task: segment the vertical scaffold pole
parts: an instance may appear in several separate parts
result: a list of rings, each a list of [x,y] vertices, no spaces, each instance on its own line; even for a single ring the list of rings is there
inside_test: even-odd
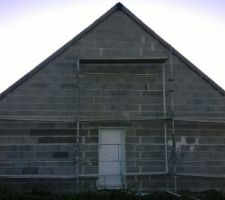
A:
[[[81,121],[77,120],[77,137],[76,141],[77,145],[76,152],[77,150],[76,155],[76,193],[80,192],[79,191],[79,134],[80,122]]]
[[[164,139],[165,149],[164,147],[165,153],[165,167],[167,173],[168,171],[168,160],[167,153],[168,155],[167,150],[167,129],[166,118],[167,114],[166,103],[166,89],[165,74],[165,65],[163,64],[162,68],[163,80],[162,78],[163,84],[163,111],[164,123],[163,121],[164,125]]]
[[[173,81],[174,83],[173,68],[172,51],[172,47],[170,47],[170,88],[171,106],[171,116],[172,120],[171,124],[172,132],[172,150],[173,168],[174,186],[174,192],[177,193],[177,183],[176,166],[176,143],[175,130],[174,113],[174,86]]]
[[[79,153],[80,153],[79,149],[80,131],[80,73],[79,52],[78,53],[76,64],[77,87],[76,93],[77,97],[77,113],[76,130],[76,176],[75,174],[76,180],[76,193],[80,192],[79,191]]]

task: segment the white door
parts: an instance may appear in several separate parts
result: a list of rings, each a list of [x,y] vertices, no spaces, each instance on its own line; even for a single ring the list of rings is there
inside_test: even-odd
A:
[[[99,136],[99,175],[98,186],[104,188],[120,188],[123,184],[123,175],[122,177],[124,170],[124,129],[114,128],[102,128],[104,129],[100,129]]]

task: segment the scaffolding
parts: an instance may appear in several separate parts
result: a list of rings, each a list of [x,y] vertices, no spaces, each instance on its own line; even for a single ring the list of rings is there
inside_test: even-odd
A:
[[[78,123],[77,130],[77,143],[79,143],[79,123],[82,122],[110,121],[119,121],[117,120],[124,121],[131,121],[135,120],[139,121],[144,120],[164,120],[164,134],[165,170],[157,172],[150,172],[142,173],[144,172],[131,173],[121,172],[121,177],[125,180],[124,176],[143,175],[170,175],[174,178],[174,183],[173,187],[174,189],[174,193],[177,193],[177,176],[185,176],[212,177],[216,178],[221,177],[225,177],[220,175],[219,176],[215,175],[205,175],[190,173],[177,173],[177,160],[176,137],[176,132],[175,121],[180,121],[205,122],[220,123],[224,124],[225,122],[222,120],[204,120],[180,118],[176,118],[174,111],[174,86],[173,81],[174,83],[173,66],[173,57],[172,46],[170,49],[170,56],[165,58],[138,59],[80,59],[77,63],[77,68],[78,70],[80,64],[147,64],[162,64],[162,86],[163,86],[162,90],[147,90],[154,92],[162,92],[163,102],[163,117],[130,117],[126,119],[125,118],[109,119],[80,119],[79,111],[77,123]],[[171,121],[172,135],[172,171],[169,171],[168,160],[167,132],[167,124],[168,120]],[[170,76],[168,79],[169,85],[166,89],[165,65],[164,63],[169,60]],[[106,76],[108,73],[91,73],[81,74],[77,69],[78,74],[77,73],[78,81],[80,76],[89,76],[93,75]],[[78,177],[98,177],[102,175],[96,174],[76,174],[77,179],[75,180],[77,181],[76,185],[78,185]],[[170,93],[170,113],[167,112],[167,104],[166,93]],[[147,74],[133,74],[140,76],[150,76]],[[78,92],[78,100],[79,98],[79,80],[77,84]],[[78,160],[76,162],[78,163],[82,160],[77,157]],[[126,162],[129,160],[124,160],[121,162]],[[80,171],[76,168],[76,172]],[[77,164],[76,167],[80,167]],[[106,174],[102,176],[108,176]],[[131,73],[127,75],[132,75]]]
[[[74,154],[75,171],[74,176],[60,176],[62,178],[71,178],[75,180],[75,191],[79,193],[79,178],[86,177],[93,177],[98,178],[101,176],[105,177],[114,175],[116,174],[104,174],[94,173],[90,174],[80,173],[80,165],[84,160],[79,156],[81,152],[80,143],[80,129],[81,123],[94,122],[92,123],[100,122],[131,121],[163,121],[164,138],[165,168],[163,171],[147,172],[140,172],[128,173],[124,170],[119,171],[123,182],[123,187],[126,187],[125,177],[129,176],[148,175],[152,176],[157,175],[171,175],[173,178],[173,183],[174,193],[177,193],[177,176],[203,177],[224,178],[222,175],[213,175],[190,173],[177,173],[177,160],[176,137],[176,130],[175,123],[176,121],[193,122],[202,122],[204,123],[213,122],[225,124],[224,120],[204,120],[180,118],[176,118],[174,111],[174,90],[173,53],[171,47],[170,52],[170,56],[165,58],[137,59],[80,59],[78,54],[76,61],[76,91],[75,91],[77,99],[76,116],[73,118],[68,119],[61,117],[53,119],[49,117],[40,119],[29,117],[1,117],[1,120],[9,120],[32,121],[63,123],[67,122],[76,124],[75,135],[76,139],[76,143],[73,148]],[[113,65],[122,64],[160,64],[162,68],[162,90],[146,90],[150,92],[157,92],[161,94],[162,98],[163,113],[161,117],[148,117],[138,116],[118,117],[117,119],[109,118],[85,118],[81,116],[80,103],[80,78],[86,76],[93,76],[91,75],[103,76],[112,75],[112,73],[96,72],[98,73],[81,73],[80,66],[83,64],[115,64]],[[168,149],[168,122],[171,122],[172,138],[172,148],[171,155],[169,158]],[[166,78],[165,63],[169,61],[170,74],[168,79],[169,85],[166,85],[167,81]],[[151,74],[139,73],[140,74],[122,73],[122,75],[134,76],[151,76]],[[122,162],[123,165],[132,160],[126,159],[121,160],[119,154],[117,160],[112,160],[112,162]],[[167,111],[167,93],[170,97],[170,112]],[[33,175],[12,175],[12,177],[27,177],[25,178],[36,177]],[[172,171],[170,171],[168,161],[170,159],[172,159]],[[41,177],[59,178],[59,176],[44,176]],[[1,175],[1,177],[10,177],[10,175]],[[109,145],[107,144],[98,144],[98,152],[100,145]],[[119,149],[121,144],[115,144]],[[114,77],[119,73],[113,73]]]
[[[162,90],[146,90],[149,92],[158,92],[162,94],[163,108],[162,107],[163,113],[163,117],[132,117],[126,118],[108,119],[108,121],[119,121],[117,120],[125,121],[129,121],[138,120],[136,121],[145,120],[163,120],[164,136],[165,170],[156,172],[145,172],[127,173],[124,171],[119,172],[123,181],[123,187],[126,187],[125,176],[144,175],[167,175],[169,171],[168,167],[167,136],[167,120],[170,119],[167,115],[166,102],[166,93],[171,92],[171,89],[167,90],[166,88],[165,67],[165,63],[168,59],[168,57],[164,58],[160,58],[142,59],[81,59],[77,61],[77,88],[78,108],[79,106],[79,78],[85,76],[90,76],[94,75],[101,76],[113,75],[118,76],[118,73],[104,73],[100,72],[96,73],[80,73],[80,64],[99,64],[97,65],[106,64],[161,64],[162,72],[162,81],[161,79],[162,86]],[[76,174],[77,178],[76,179],[76,185],[78,185],[78,177],[99,177],[103,176],[103,179],[108,176],[112,176],[116,174],[97,174]],[[119,75],[138,76],[151,76],[154,74],[138,73],[121,73],[120,71]],[[93,122],[100,121],[107,121],[107,119],[94,119],[84,120],[80,119],[80,112],[77,108],[78,114],[79,123],[89,121]],[[128,160],[120,160],[118,155],[118,161],[124,165]],[[76,164],[83,161],[77,157]],[[77,142],[79,142],[79,134],[77,134],[77,138]],[[79,132],[79,127],[77,127],[77,133]],[[77,173],[80,169],[75,169]],[[79,164],[77,164],[76,167],[79,168]],[[106,144],[98,144],[101,145],[108,145]],[[114,163],[114,160],[110,161]],[[75,190],[78,191],[78,188]],[[119,149],[119,144],[118,147]]]
[[[76,188],[75,190],[77,194],[79,191],[79,158],[80,148],[79,144],[80,136],[80,66],[79,53],[78,53],[76,65],[76,77],[77,81],[76,83],[77,91],[76,89],[77,103],[77,119],[76,123],[77,127],[76,132],[76,159],[75,164],[76,162],[76,167],[75,171],[76,181],[75,186],[76,184]]]

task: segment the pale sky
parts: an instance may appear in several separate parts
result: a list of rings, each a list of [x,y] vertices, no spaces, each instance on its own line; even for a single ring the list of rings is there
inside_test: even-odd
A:
[[[17,0],[0,0],[0,93],[32,69],[67,42],[74,37],[118,2],[114,0]],[[225,90],[225,0],[122,0],[121,2],[132,12],[159,35],[199,68],[201,70]]]

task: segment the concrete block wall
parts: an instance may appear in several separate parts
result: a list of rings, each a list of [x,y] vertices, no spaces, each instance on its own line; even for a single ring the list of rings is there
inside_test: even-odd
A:
[[[79,179],[79,190],[95,190],[98,177],[98,139],[99,127],[109,128],[116,127],[120,127],[126,129],[125,150],[126,176],[125,174],[126,185],[128,189],[147,192],[157,189],[173,188],[173,179],[167,175],[160,175],[166,172],[166,164],[165,143],[163,121],[144,121],[85,122],[81,123],[80,136],[79,151],[77,151],[76,140],[76,123],[60,123],[5,121],[1,121],[0,126],[0,175],[4,181],[2,183],[7,185],[7,177],[12,188],[21,180],[23,184],[18,188],[25,189],[39,187],[41,184],[46,182],[51,185],[53,190],[57,190],[57,184],[60,182],[64,184],[59,190],[74,191],[75,187],[76,156],[79,152],[79,173],[81,176]],[[177,186],[180,189],[210,189],[210,178],[200,178],[196,176],[224,176],[224,164],[223,160],[224,154],[224,125],[218,124],[192,123],[180,122],[175,124],[176,136],[177,170],[177,174],[179,182]],[[167,136],[169,173],[173,168],[171,150],[172,139],[171,134],[171,122],[167,120]],[[222,178],[214,178],[211,186],[218,188]],[[204,183],[200,188],[189,188],[192,180],[196,184]],[[191,180],[188,175],[195,176]],[[159,175],[153,175],[157,172]],[[69,188],[69,183],[72,183]]]
[[[79,146],[80,150],[77,149],[76,140],[76,135],[77,131],[75,123],[55,123],[24,121],[0,121],[0,175],[5,176],[16,175],[21,176],[33,175],[38,177],[47,176],[58,177],[62,176],[72,177],[75,175],[76,157],[78,151],[80,165],[79,174],[97,174],[98,172],[97,164],[98,152],[98,129],[94,128],[80,128]]]
[[[76,69],[74,63],[70,64],[71,63],[58,57],[50,63],[43,69],[38,72],[16,88],[13,92],[10,93],[0,101],[0,116],[7,117],[7,116],[12,117],[26,118],[47,119],[64,119],[74,117],[76,116],[77,101],[76,94],[76,82],[77,82],[75,74]]]
[[[225,176],[225,163],[224,159],[225,149],[225,124],[213,123],[207,123],[185,122],[176,122],[175,125],[176,140],[177,160],[177,173],[185,174],[186,173],[196,175],[200,175],[221,176]],[[168,144],[172,143],[169,138]]]
[[[84,139],[89,143],[84,143],[82,148],[89,149],[84,154],[84,159],[85,163],[81,163],[83,169],[82,173],[90,176],[98,172],[98,148],[96,145],[96,141],[98,141],[98,136],[99,128],[113,128],[113,127],[125,129],[125,174],[124,176],[126,188],[130,190],[137,191],[152,191],[159,188],[159,184],[162,190],[166,188],[166,176],[162,176],[158,175],[157,178],[154,176],[149,176],[145,174],[158,172],[161,173],[165,173],[166,170],[165,163],[166,156],[165,155],[164,128],[163,130],[162,125],[165,123],[162,121],[150,121],[146,120],[140,121],[114,120],[116,121],[111,121],[85,122],[81,123],[81,128],[90,130],[89,136]],[[91,184],[93,189],[98,177],[95,178]],[[93,150],[90,152],[88,151]]]
[[[101,23],[86,34],[42,69],[22,84],[5,98],[1,100],[0,107],[0,116],[30,117],[43,118],[67,119],[76,118],[77,112],[77,97],[76,60],[77,56],[87,59],[94,58],[102,59],[111,58],[150,58],[169,57],[169,50],[153,37],[139,26],[129,17],[124,12],[116,11]],[[162,89],[162,71],[160,66],[152,65],[135,65],[127,67],[126,65],[104,65],[100,66],[81,65],[81,86],[80,109],[82,117],[96,117],[100,118],[129,117],[135,116],[140,117],[162,117],[162,93],[158,92],[152,92],[149,90],[155,90]],[[225,119],[225,97],[214,88],[198,74],[192,70],[182,61],[177,56],[172,57],[173,62],[174,80],[173,85],[174,93],[175,115],[178,117],[183,117],[203,119]],[[132,75],[127,77],[115,75],[123,72],[130,73],[142,73],[154,75],[146,78]],[[170,71],[169,60],[165,64],[166,90],[170,89],[169,76]],[[88,76],[87,73],[108,73],[108,76]],[[169,93],[167,96],[167,104],[170,105]],[[120,102],[114,105],[111,100]],[[170,112],[170,106],[168,106],[166,111]]]
[[[13,179],[1,179],[6,183],[14,185],[22,181],[21,188],[39,187],[49,183],[56,191],[58,183],[65,183],[62,189],[74,191],[74,181],[73,177],[75,172],[76,138],[76,123],[63,123],[37,122],[38,119],[45,120],[76,120],[78,107],[76,68],[76,59],[79,51],[79,57],[87,59],[94,58],[104,59],[109,58],[156,58],[169,56],[169,51],[158,41],[139,26],[123,12],[116,11],[95,28],[84,35],[81,39],[71,46],[60,55],[2,99],[0,101],[0,117],[8,117],[34,119],[34,121],[16,121],[0,120],[0,175],[5,177],[13,176]],[[79,174],[84,175],[96,175],[98,171],[98,127],[121,127],[126,129],[126,173],[152,173],[165,171],[165,150],[163,121],[135,121],[134,118],[153,117],[163,117],[163,93],[159,91],[152,92],[151,90],[162,90],[162,73],[161,66],[155,65],[136,64],[130,65],[88,65],[80,64],[80,111],[81,119],[95,119],[96,122],[81,123],[80,135]],[[177,164],[177,170],[179,174],[190,173],[203,173],[213,175],[222,174],[224,169],[224,134],[225,127],[220,124],[182,123],[176,123],[176,142],[178,159]],[[181,117],[216,120],[225,118],[225,99],[219,92],[175,56],[173,56],[174,78],[173,84],[174,93],[175,117]],[[126,179],[128,188],[141,191],[148,191],[173,185],[173,180],[165,176],[128,175]],[[178,180],[182,188],[193,188],[191,183],[202,185],[199,189],[210,188],[210,178],[200,178],[192,179],[181,174]],[[80,181],[79,189],[95,189],[97,177],[82,177]],[[167,123],[168,133],[168,157],[171,171],[172,166],[171,159],[171,123],[168,119]],[[169,60],[165,64],[166,90],[170,89],[169,76]],[[171,102],[170,94],[166,93],[167,113],[170,117]],[[128,121],[114,122],[103,122],[108,119],[128,119]],[[213,186],[217,187],[221,183],[221,179],[213,179]],[[91,75],[87,73],[101,73],[105,75]],[[138,73],[150,74],[150,76],[137,75]],[[102,122],[97,122],[101,118]]]
[[[92,190],[96,189],[96,182],[98,178],[98,139],[99,127],[118,127],[125,128],[126,132],[126,142],[125,146],[126,158],[126,173],[141,173],[165,171],[165,158],[163,133],[159,123],[139,122],[92,122],[81,123],[80,136],[79,151],[77,150],[76,141],[76,124],[72,123],[57,123],[13,121],[1,121],[0,126],[1,135],[0,136],[0,176],[3,181],[2,184],[7,184],[7,178],[11,186],[15,188],[21,179],[21,184],[20,189],[38,188],[44,188],[45,183],[40,187],[38,186],[46,182],[52,186],[52,190],[57,190],[57,182],[62,182],[65,186],[61,190],[73,191],[75,187],[76,156],[79,152],[79,173],[81,176],[79,179],[79,189],[83,190],[84,188]],[[127,184],[129,188],[132,183],[127,178]],[[67,184],[73,182],[69,188]],[[136,186],[140,189],[140,183]],[[44,189],[50,189],[50,186],[46,188]]]
[[[216,120],[220,119],[225,120],[225,96],[223,95],[199,75],[188,67],[187,65],[174,56],[173,58],[174,78],[174,98],[175,112],[175,116],[180,117],[191,118],[205,120],[209,119],[210,120]]]
[[[18,121],[0,120],[0,174],[1,184],[12,189],[19,190],[29,190],[34,189],[69,192],[74,192],[76,188],[75,180],[77,158],[76,160],[77,153],[79,156],[79,175],[98,174],[98,165],[97,161],[98,155],[98,149],[97,145],[98,141],[98,129],[94,128],[80,128],[80,150],[78,150],[76,143],[76,123],[56,123],[48,122],[26,121]],[[96,190],[96,177],[87,177],[79,178],[78,190]]]
[[[200,191],[212,189],[220,189],[225,187],[225,183],[224,179],[225,173],[224,153],[225,147],[225,142],[224,138],[225,134],[225,125],[221,123],[208,123],[175,121],[175,128],[176,154],[176,177],[173,176],[174,169],[172,149],[172,135],[171,120],[167,120],[166,124],[167,126],[167,142],[169,175],[148,175],[142,176],[140,175],[126,176],[127,184],[127,188],[144,192],[148,192],[156,190],[164,190],[175,191],[175,184],[177,190],[185,190]],[[132,150],[138,147],[132,156],[136,156],[137,158],[135,164],[127,160],[127,165],[138,165],[142,159],[142,157],[137,155],[147,155],[149,160],[147,163],[149,171],[149,173],[154,172],[154,162],[156,161],[158,170],[161,166],[161,172],[165,167],[164,159],[166,154],[163,150],[163,123],[148,123],[148,128],[142,123],[138,129],[132,126],[132,137],[141,136],[143,141],[147,143],[146,147],[149,151],[143,153],[141,150],[146,146],[142,143],[130,145]],[[139,172],[143,172],[141,170],[143,166],[139,165]],[[161,148],[159,152],[154,152],[154,149],[158,149]],[[130,154],[129,149],[128,147],[127,154]],[[143,137],[145,132],[147,137]],[[151,139],[155,137],[155,141]]]
[[[93,58],[154,58],[169,56],[169,51],[162,46],[155,38],[148,34],[123,12],[116,11],[100,24],[48,64],[42,69],[19,86],[5,98],[1,100],[0,107],[0,116],[39,118],[43,119],[67,119],[76,118],[77,112],[77,97],[76,60],[78,53],[80,58],[84,58],[88,59]],[[109,117],[113,118],[118,117],[142,116],[153,117],[162,117],[162,92],[151,92],[150,90],[162,90],[162,67],[159,65],[142,65],[128,65],[92,66],[80,65],[81,72],[80,99],[81,104],[80,109],[82,117],[102,118]],[[83,74],[89,72],[103,72],[111,74],[106,76],[87,76]],[[149,76],[142,77],[132,75],[136,73],[143,74],[149,74]],[[131,76],[124,76],[120,77],[116,74],[125,73],[131,73]]]
[[[165,149],[166,143],[165,145],[164,128],[162,120],[158,122],[150,121],[145,121],[143,122],[134,122],[132,127],[126,128],[126,172],[129,174],[136,173],[140,174],[153,173],[159,172],[160,173],[166,172],[166,154]]]
[[[87,58],[87,53],[89,58],[127,58],[156,57],[162,57],[167,56],[169,52],[154,38],[148,34],[131,19],[125,13],[117,11],[111,15],[100,24],[82,38],[79,41],[77,45],[75,45],[75,50],[79,45],[80,51],[80,58]],[[74,52],[74,48],[72,47],[70,48],[68,57],[73,57]]]
[[[132,118],[144,116],[155,117],[163,117],[163,96],[162,65],[145,65],[141,64],[137,65],[117,64],[112,64],[107,66],[103,65],[97,67],[92,65],[85,66],[81,65],[80,92],[80,97],[84,99],[87,98],[91,100],[88,102],[81,101],[80,107],[81,113],[81,117],[85,119],[86,118],[97,119],[95,118],[105,119],[109,118],[113,119],[118,118]],[[105,72],[105,74],[100,74]]]
[[[9,176],[13,175],[18,176],[25,176],[23,177],[32,176],[36,177],[43,176],[66,176],[74,174],[74,154],[76,146],[75,147],[76,137],[75,139],[76,131],[71,124],[40,123],[28,121],[29,122],[11,121],[0,121],[0,176]]]
[[[168,175],[141,175],[137,176],[133,175],[135,176],[127,176],[126,178],[127,182],[127,186],[128,190],[131,190],[137,192],[147,193],[155,191],[167,191],[169,188],[169,181],[170,181],[167,176]]]
[[[99,127],[110,128],[115,127],[120,128],[124,128],[126,136],[125,141],[125,153],[126,173],[128,174],[137,173],[166,172],[165,163],[166,158],[165,153],[165,142],[164,133],[163,122],[147,121],[143,121],[125,121],[103,122],[87,122],[82,124],[82,128],[87,128],[91,131],[89,136],[85,138],[86,143],[84,144],[86,149],[91,149],[91,152],[86,151],[84,157],[85,161],[90,163],[89,158],[94,160],[98,165],[98,148],[95,144],[98,143],[98,137]],[[98,173],[98,171],[94,171],[94,173]]]
[[[6,188],[12,189],[12,190],[21,192],[22,191],[28,191],[35,190],[42,191],[63,192],[73,193],[77,191],[76,190],[75,179],[65,178],[9,178],[1,178],[1,186],[3,186]],[[94,191],[96,190],[95,181],[96,183],[96,178],[90,177],[86,177],[84,178],[80,178],[79,181],[79,185],[78,187],[80,191]]]

